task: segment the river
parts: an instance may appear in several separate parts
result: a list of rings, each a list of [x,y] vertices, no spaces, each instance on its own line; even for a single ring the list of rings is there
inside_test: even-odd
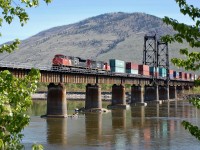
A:
[[[191,122],[195,125],[200,125],[200,111],[194,107],[187,101],[172,101],[159,104],[152,103],[145,106],[133,106],[126,110],[113,110],[107,113],[92,113],[80,114],[76,117],[60,118],[41,118],[40,116],[46,114],[46,101],[38,100],[34,100],[32,108],[27,112],[31,117],[30,125],[24,129],[23,133],[24,133],[23,143],[28,150],[31,149],[31,145],[34,143],[42,144],[46,150],[94,150],[158,150],[195,150],[200,149],[200,142],[195,137],[191,136],[189,132],[185,130],[181,124],[182,120],[186,120]],[[72,115],[75,108],[79,108],[84,106],[84,101],[68,101],[68,115]],[[103,107],[107,106],[110,102],[103,102]]]

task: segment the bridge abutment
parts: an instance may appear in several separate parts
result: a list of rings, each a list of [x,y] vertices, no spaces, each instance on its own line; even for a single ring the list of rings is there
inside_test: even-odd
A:
[[[60,83],[57,85],[53,84],[55,83],[50,83],[48,86],[47,103],[47,114],[44,116],[49,117],[67,117],[67,110],[66,89],[62,83]]]
[[[87,84],[86,89],[86,93],[85,108],[86,110],[93,109],[102,109],[101,93],[101,87],[97,84],[93,85],[91,84]]]

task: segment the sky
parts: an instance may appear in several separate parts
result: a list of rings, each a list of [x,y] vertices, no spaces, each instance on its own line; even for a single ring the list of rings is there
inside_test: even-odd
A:
[[[188,17],[185,16],[180,13],[179,8],[175,1],[176,0],[54,0],[51,4],[47,5],[41,0],[39,7],[27,9],[29,16],[30,20],[21,28],[18,18],[15,19],[12,24],[8,25],[4,23],[2,27],[0,27],[0,31],[2,35],[0,38],[0,44],[5,43],[3,42],[11,41],[17,38],[21,40],[25,39],[34,35],[44,30],[49,29],[53,27],[65,25],[75,23],[88,18],[102,14],[113,12],[122,12],[129,13],[140,12],[150,14],[162,18],[166,16],[176,19],[181,22],[188,24],[193,24],[192,20]],[[189,4],[193,4],[195,6],[200,8],[200,0],[187,0]],[[19,3],[19,0],[14,0],[16,4]]]

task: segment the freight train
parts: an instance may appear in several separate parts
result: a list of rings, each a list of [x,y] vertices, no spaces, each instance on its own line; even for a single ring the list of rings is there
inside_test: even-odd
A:
[[[159,78],[166,78],[167,74],[167,70],[165,68],[159,67],[161,68],[150,67],[147,65],[141,65],[130,62],[126,62],[121,60],[113,59],[109,59],[109,63],[101,61],[95,61],[91,59],[83,59],[79,57],[70,56],[66,56],[61,54],[56,54],[53,59],[52,62],[52,70],[58,70],[69,71],[87,72],[91,72],[102,73],[108,75],[112,75],[133,76],[137,76],[150,77],[155,76]],[[169,75],[170,79],[186,80],[190,81],[194,81],[197,76],[193,74],[184,72],[178,72],[173,70],[169,70]]]
[[[70,56],[66,56],[61,54],[56,54],[58,55],[55,55],[52,61],[52,68],[56,68],[58,67],[64,69],[75,69],[79,70],[78,69],[82,70],[84,69],[91,70],[95,70],[110,71],[110,67],[108,63],[101,61],[95,61],[91,59],[83,59],[79,57]]]

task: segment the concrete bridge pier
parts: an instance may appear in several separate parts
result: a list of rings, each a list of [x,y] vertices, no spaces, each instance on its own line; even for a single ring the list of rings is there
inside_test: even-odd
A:
[[[136,104],[138,104],[142,106],[146,106],[148,104],[144,102],[144,86],[142,85],[137,85],[139,86],[133,85],[131,87],[131,105]]]
[[[87,84],[86,87],[86,97],[85,104],[85,108],[86,112],[88,110],[97,110],[101,111],[102,107],[101,94],[101,87],[97,84],[93,85],[91,84]]]
[[[182,86],[177,86],[177,98],[181,98],[183,96],[184,92],[184,87]]]
[[[184,91],[186,92],[190,92],[190,87],[191,86],[187,85],[185,86],[184,87]]]
[[[163,86],[159,86],[159,100],[169,100],[169,86],[165,86],[167,85]]]
[[[173,99],[177,99],[177,90],[176,86],[169,86],[170,97],[168,98]]]
[[[160,104],[163,102],[159,100],[159,86],[157,85],[153,85],[155,86],[145,86],[145,101],[153,101]]]
[[[48,86],[47,103],[47,114],[41,117],[59,117],[64,118],[62,117],[67,117],[67,106],[66,93],[66,89],[62,83],[60,83],[57,85],[53,84],[55,83],[50,83]]]
[[[127,105],[126,104],[126,99],[125,92],[125,88],[123,84],[118,85],[114,84],[112,87],[112,101],[111,105],[108,106],[108,108],[121,108],[125,109],[129,106]]]

